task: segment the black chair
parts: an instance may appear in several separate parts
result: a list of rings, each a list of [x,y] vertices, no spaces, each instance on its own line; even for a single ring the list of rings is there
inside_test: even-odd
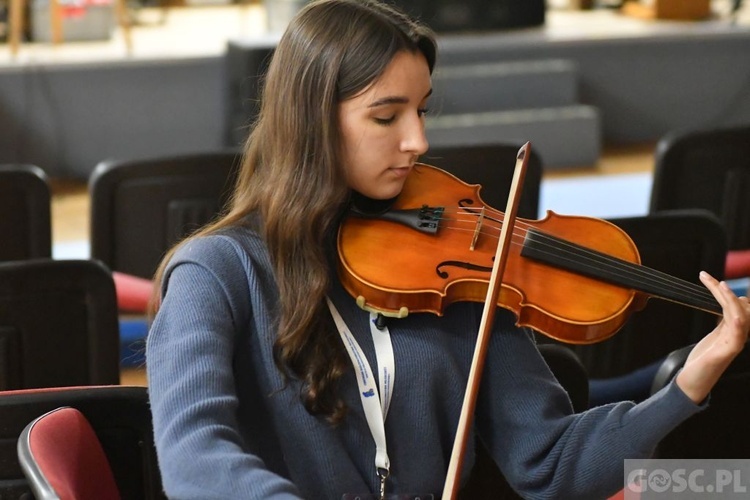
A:
[[[97,165],[89,180],[89,189],[91,197],[91,216],[90,237],[92,258],[100,260],[112,270],[144,278],[151,278],[165,252],[175,243],[215,217],[225,205],[232,191],[240,160],[238,150],[131,161],[106,161]]]
[[[750,407],[750,351],[746,346],[725,372],[712,390],[707,408],[683,422],[665,437],[657,446],[654,458],[702,459],[747,459],[750,452],[750,429],[747,424],[747,417]],[[660,366],[653,381],[652,392],[657,392],[671,381],[684,364],[694,345],[688,345],[671,353]]]
[[[725,274],[727,279],[750,276],[750,252],[745,252],[741,262],[729,265],[736,256],[735,251],[750,250],[750,153],[750,126],[746,126],[708,130],[700,130],[672,133],[659,140],[656,151],[656,163],[650,205],[650,213],[667,210],[691,208],[702,208],[710,211],[719,217],[727,230],[730,254]]]
[[[480,197],[491,207],[501,211],[505,211],[513,176],[517,155],[522,144],[501,143],[493,145],[486,145],[431,148],[419,161],[448,171],[468,183],[481,185]],[[531,152],[519,202],[518,216],[527,219],[538,219],[540,190],[543,164],[541,158],[532,145]]]
[[[26,259],[51,257],[51,224],[50,191],[46,174],[37,166],[25,164],[0,165],[0,232],[3,236],[3,241],[0,245],[0,261],[22,260]]]
[[[119,383],[119,332],[114,284],[110,271],[100,263],[88,260],[68,260],[34,259],[0,263],[0,390]]]
[[[147,389],[143,387],[109,385],[82,387],[56,387],[41,389],[0,392],[0,412],[3,424],[0,428],[0,499],[30,499],[31,490],[19,463],[17,448],[17,442],[25,427],[37,417],[62,406],[68,406],[78,409],[90,423],[100,441],[112,469],[122,499],[146,500],[167,498],[162,492],[161,479],[158,469]]]
[[[587,370],[591,383],[591,399],[593,404],[622,399],[645,399],[649,394],[651,379],[658,363],[674,349],[697,341],[714,328],[717,318],[713,314],[658,298],[650,298],[643,310],[634,313],[614,336],[596,344],[571,346]],[[726,238],[724,229],[718,219],[705,210],[686,210],[615,219],[610,220],[631,237],[638,249],[642,265],[702,287],[698,279],[699,272],[703,269],[721,280],[726,252]],[[539,342],[549,342],[545,338]]]
[[[551,344],[538,344],[539,350],[553,374],[570,397],[574,411],[581,412],[589,407],[588,379],[586,369],[573,351],[564,345]],[[523,498],[512,489],[482,442],[477,439],[475,463],[467,483],[459,493],[459,498],[469,500],[485,499],[490,500],[515,500]]]

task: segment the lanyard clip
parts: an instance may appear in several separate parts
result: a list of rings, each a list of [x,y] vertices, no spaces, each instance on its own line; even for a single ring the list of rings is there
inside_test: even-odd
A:
[[[380,500],[385,500],[385,483],[390,474],[388,468],[383,468],[377,467],[377,474],[380,480]]]

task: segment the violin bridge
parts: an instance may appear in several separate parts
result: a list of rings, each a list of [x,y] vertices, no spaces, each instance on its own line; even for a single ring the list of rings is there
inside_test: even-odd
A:
[[[471,244],[470,245],[470,250],[474,252],[476,244],[480,233],[485,215],[485,207],[483,206],[480,211],[478,217]]]

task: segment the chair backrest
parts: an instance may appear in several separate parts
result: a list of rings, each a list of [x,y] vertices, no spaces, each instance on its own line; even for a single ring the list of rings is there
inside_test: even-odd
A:
[[[484,145],[431,148],[419,161],[448,171],[468,183],[481,185],[480,197],[491,207],[501,211],[505,211],[513,176],[518,152],[522,144],[501,143],[492,145]],[[518,216],[527,219],[538,219],[538,214],[542,172],[543,167],[541,158],[532,147],[526,174],[519,203]]]
[[[18,457],[20,465],[34,495],[37,500],[59,500],[64,499],[87,500],[119,500],[120,496],[109,462],[99,440],[87,419],[79,410],[69,407],[60,407],[38,417],[26,426],[18,440]]]
[[[705,409],[682,423],[666,436],[656,447],[654,458],[707,459],[746,459],[750,448],[750,429],[747,424],[747,417],[750,407],[750,349],[746,346],[721,377],[711,392],[709,404]],[[662,363],[653,381],[652,392],[656,392],[666,385],[683,366],[694,345],[689,345],[671,353]]]
[[[20,260],[34,258],[51,258],[51,225],[50,190],[47,177],[43,170],[36,166],[25,164],[0,165],[0,232],[3,236],[0,246],[0,261]]]
[[[0,390],[5,390],[61,386],[108,384],[119,384],[119,335],[117,309],[114,285],[111,273],[101,263],[88,260],[68,260],[35,259],[0,263]]]
[[[650,212],[689,208],[701,208],[711,211],[719,217],[727,230],[730,250],[750,248],[750,150],[750,126],[672,133],[659,140],[656,151],[656,163],[650,205]]]
[[[620,376],[659,360],[678,347],[698,341],[715,326],[716,317],[709,313],[660,299],[650,298],[644,309],[633,314],[619,332],[609,339],[595,344],[572,347],[586,368],[590,378],[603,378]],[[698,273],[703,269],[721,280],[726,252],[726,238],[724,229],[716,217],[704,210],[666,212],[652,215],[621,218],[611,220],[631,237],[639,251],[642,265],[701,286],[698,280]]]
[[[105,161],[96,166],[89,179],[89,189],[91,197],[91,224],[90,229],[91,257],[103,261],[111,270],[150,279],[166,251],[175,243],[215,217],[225,205],[232,191],[240,160],[238,150],[170,157],[164,157],[134,161]]]
[[[121,497],[125,500],[149,500],[166,498],[163,493],[153,438],[153,430],[147,389],[143,387],[108,385],[100,386],[51,388],[0,392],[0,414],[2,418],[0,429],[0,498],[7,500],[27,499],[31,490],[20,465],[17,452],[17,442],[24,428],[37,417],[62,406],[70,406],[80,411],[91,425],[107,457]]]

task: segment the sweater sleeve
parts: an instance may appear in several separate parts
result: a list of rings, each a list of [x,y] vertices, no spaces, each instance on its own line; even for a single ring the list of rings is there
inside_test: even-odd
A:
[[[232,369],[236,339],[239,329],[247,327],[250,314],[247,257],[228,237],[213,236],[192,240],[180,249],[168,266],[162,286],[162,304],[147,338],[147,369],[157,451],[165,491],[170,498],[189,499],[248,498],[299,499],[299,492],[291,482],[269,471],[261,459],[247,451],[237,421],[238,403]]]
[[[567,394],[554,378],[527,331],[507,328],[493,336],[486,364],[477,411],[477,430],[511,485],[526,498],[605,498],[623,488],[624,458],[649,458],[659,440],[682,421],[700,410],[673,382],[661,391],[642,403],[624,402],[600,406],[575,415]]]

